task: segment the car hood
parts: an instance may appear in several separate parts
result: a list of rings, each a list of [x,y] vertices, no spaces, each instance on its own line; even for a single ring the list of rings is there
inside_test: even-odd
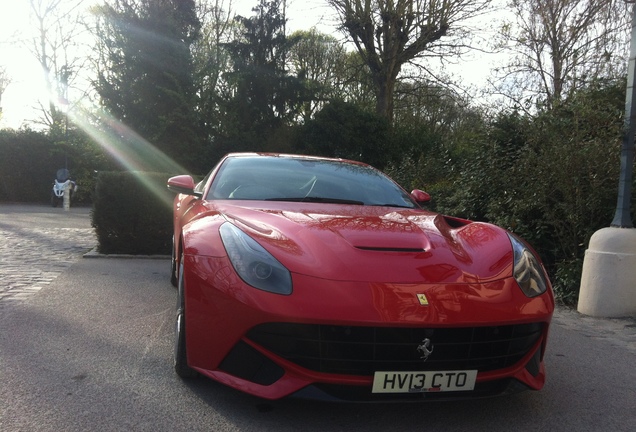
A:
[[[476,283],[496,280],[511,276],[513,256],[510,241],[504,230],[489,224],[454,219],[423,210],[351,205],[288,203],[262,203],[256,208],[253,201],[246,205],[216,202],[215,210],[256,240],[293,273],[333,280],[362,281],[385,283]]]

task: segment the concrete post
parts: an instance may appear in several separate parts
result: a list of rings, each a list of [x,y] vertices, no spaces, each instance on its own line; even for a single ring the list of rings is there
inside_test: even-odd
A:
[[[628,72],[625,119],[621,152],[621,170],[618,195],[618,201],[615,216],[610,228],[601,229],[592,236],[584,259],[579,298],[578,311],[584,314],[600,317],[620,317],[636,315],[636,231],[633,227],[630,214],[631,204],[631,192],[636,124],[636,88],[635,84],[636,68],[636,4],[632,9],[632,26]]]
[[[592,237],[584,260],[578,306],[578,311],[583,314],[599,317],[614,318],[632,316],[636,316],[636,229],[608,227],[597,231]]]
[[[63,203],[63,207],[65,211],[69,211],[70,209],[70,201],[71,189],[72,185],[70,181],[67,181],[65,187],[64,185]]]

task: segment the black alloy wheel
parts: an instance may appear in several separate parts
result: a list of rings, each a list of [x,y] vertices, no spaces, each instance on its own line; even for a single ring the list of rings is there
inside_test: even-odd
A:
[[[185,379],[195,378],[199,375],[195,370],[189,367],[187,361],[186,335],[185,330],[185,303],[184,290],[185,286],[184,279],[184,265],[183,254],[181,254],[178,276],[178,296],[176,314],[175,338],[174,351],[174,369],[178,376]]]
[[[178,287],[177,269],[176,252],[176,246],[174,241],[174,237],[173,235],[172,242],[171,263],[171,283],[174,287]]]

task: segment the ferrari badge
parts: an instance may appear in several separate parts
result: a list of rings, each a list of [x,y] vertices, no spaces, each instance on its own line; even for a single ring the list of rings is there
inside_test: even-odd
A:
[[[428,300],[425,294],[419,293],[417,295],[420,305],[424,306],[428,306]]]

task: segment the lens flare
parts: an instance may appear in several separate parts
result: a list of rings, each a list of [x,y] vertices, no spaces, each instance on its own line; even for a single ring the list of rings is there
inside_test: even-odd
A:
[[[173,202],[168,199],[164,189],[152,184],[146,177],[141,175],[142,172],[161,172],[173,175],[189,173],[186,169],[123,123],[103,111],[100,115],[91,114],[88,110],[76,109],[68,111],[69,120],[80,128],[96,143],[110,155],[122,166],[128,171],[132,172],[146,188],[169,205]]]

